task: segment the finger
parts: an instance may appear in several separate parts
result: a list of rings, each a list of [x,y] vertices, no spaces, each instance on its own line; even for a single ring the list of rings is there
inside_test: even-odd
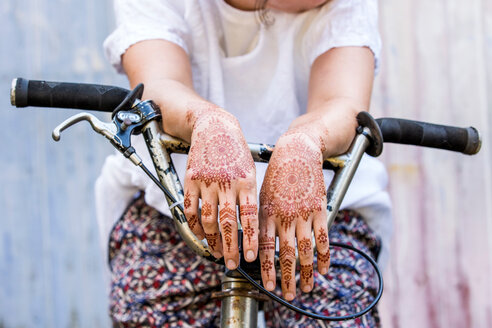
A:
[[[188,224],[193,233],[200,239],[204,239],[204,233],[200,226],[198,213],[199,197],[200,193],[199,190],[193,187],[189,187],[185,189],[185,194],[183,203],[184,213],[187,219]]]
[[[276,276],[274,263],[275,253],[275,224],[273,220],[261,219],[259,225],[260,232],[259,233],[259,251],[261,267],[261,274],[264,287],[269,291],[273,291],[275,289],[276,281]]]
[[[312,235],[312,219],[310,218],[306,224],[298,224],[296,229],[297,243],[297,248],[300,261],[300,287],[303,292],[310,292],[313,287],[313,258]]]
[[[240,198],[240,203],[239,210],[241,223],[243,231],[243,248],[245,256],[246,261],[251,262],[255,260],[257,256],[258,248],[258,211],[256,199],[256,194]],[[250,199],[252,200],[250,203]]]
[[[219,211],[219,217],[220,225],[222,233],[222,239],[224,258],[226,265],[229,270],[233,270],[236,269],[239,262],[239,256],[237,234],[238,227],[237,222],[237,216],[236,205],[235,201],[226,199],[224,200],[220,200]]]
[[[296,290],[295,275],[296,260],[295,249],[295,231],[293,228],[285,229],[281,227],[277,227],[280,228],[279,233],[279,257],[282,276],[281,278],[282,286],[282,292],[286,300],[290,301],[294,299]]]
[[[205,237],[214,257],[219,258],[223,256],[222,249],[222,244],[220,236],[219,226],[217,220],[217,196],[212,194],[206,194],[202,199],[203,204],[209,204],[211,207],[206,206],[204,210],[202,206],[202,214],[201,221],[202,225],[205,235]],[[210,215],[203,215],[208,214]]]
[[[324,275],[328,273],[329,266],[330,262],[330,254],[328,233],[327,224],[327,218],[326,213],[315,214],[313,221],[313,228],[315,235],[316,244],[317,252],[317,268],[319,273]]]

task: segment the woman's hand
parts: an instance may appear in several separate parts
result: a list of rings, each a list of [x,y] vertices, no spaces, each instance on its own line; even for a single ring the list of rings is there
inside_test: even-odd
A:
[[[275,236],[279,236],[280,265],[282,276],[282,291],[285,298],[290,301],[295,297],[296,291],[295,273],[296,265],[296,256],[295,252],[296,242],[301,264],[301,278],[300,287],[305,292],[311,291],[313,287],[313,256],[312,233],[314,228],[317,249],[318,263],[318,271],[323,274],[327,273],[329,265],[329,245],[327,232],[326,199],[325,185],[322,171],[323,143],[303,132],[294,130],[282,136],[277,143],[265,176],[260,195],[260,232],[259,243],[262,278],[266,289],[272,291],[275,287],[276,276],[273,262],[275,251]]]
[[[201,240],[205,237],[215,257],[219,258],[224,256],[226,265],[229,269],[235,269],[239,263],[236,204],[238,204],[241,223],[244,232],[243,245],[246,261],[255,261],[258,248],[258,225],[255,166],[250,151],[235,117],[227,112],[212,105],[205,106],[201,103],[197,108],[190,109],[187,113],[186,119],[192,127],[191,145],[185,179],[185,190],[184,209],[190,228]],[[201,218],[198,212],[199,198],[202,199]]]

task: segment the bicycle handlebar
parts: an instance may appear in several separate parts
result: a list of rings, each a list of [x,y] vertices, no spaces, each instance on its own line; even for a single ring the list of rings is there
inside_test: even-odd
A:
[[[382,133],[384,142],[422,146],[459,152],[470,155],[478,153],[481,147],[481,138],[479,132],[474,127],[462,128],[403,119],[387,118],[376,119]]]
[[[53,82],[33,80],[29,80],[21,78],[13,79],[11,93],[11,104],[17,107],[25,107],[29,106],[42,107],[72,108],[77,109],[92,110],[108,112],[112,112],[123,100],[131,92],[123,88],[113,86],[81,83]]]
[[[54,82],[31,80],[19,78],[13,80],[11,92],[11,104],[17,107],[25,107],[29,106],[44,107],[70,108],[111,112],[127,97],[130,91],[119,87],[104,85],[79,83]],[[473,127],[463,128],[395,118],[381,118],[376,120],[381,130],[384,142],[430,147],[459,152],[471,155],[479,152],[481,145],[481,138],[477,130]]]

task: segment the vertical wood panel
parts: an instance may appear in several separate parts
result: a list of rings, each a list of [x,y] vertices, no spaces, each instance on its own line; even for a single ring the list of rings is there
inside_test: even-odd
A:
[[[483,1],[443,1],[381,1],[381,27],[384,45],[383,67],[377,81],[373,107],[376,113],[380,113],[460,126],[475,125],[483,134],[483,148],[479,155],[471,157],[440,151],[419,149],[412,147],[387,146],[384,158],[390,173],[390,188],[395,210],[395,233],[390,264],[385,274],[387,286],[381,308],[384,322],[387,327],[492,327],[491,296],[492,285],[489,278],[492,273],[491,194],[490,144],[491,46],[491,4]]]
[[[70,129],[63,135],[60,144],[51,140],[51,129],[76,111],[37,109],[13,109],[9,103],[8,93],[11,79],[18,76],[35,79],[104,83],[126,85],[123,78],[116,76],[103,57],[101,44],[113,25],[111,1],[90,0],[79,2],[60,0],[3,0],[0,4],[0,26],[3,34],[0,40],[0,89],[3,95],[0,99],[2,154],[0,165],[2,188],[0,192],[0,207],[3,211],[0,227],[0,326],[11,327],[108,327],[106,286],[103,277],[104,260],[101,252],[94,212],[93,186],[104,158],[112,149],[101,137],[91,133],[88,125],[81,124]]]

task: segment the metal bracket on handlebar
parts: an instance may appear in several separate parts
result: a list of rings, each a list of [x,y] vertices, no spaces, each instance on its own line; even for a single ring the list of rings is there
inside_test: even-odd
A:
[[[115,115],[112,123],[106,123],[101,121],[93,115],[88,113],[80,113],[69,118],[57,126],[53,131],[52,136],[55,141],[60,141],[60,136],[62,131],[75,124],[84,120],[89,122],[94,131],[106,137],[112,144],[116,148],[126,157],[130,159],[135,165],[139,165],[141,160],[131,145],[131,135],[139,134],[147,123],[156,118],[160,117],[160,112],[157,106],[151,101],[138,102],[132,109],[118,111]]]

